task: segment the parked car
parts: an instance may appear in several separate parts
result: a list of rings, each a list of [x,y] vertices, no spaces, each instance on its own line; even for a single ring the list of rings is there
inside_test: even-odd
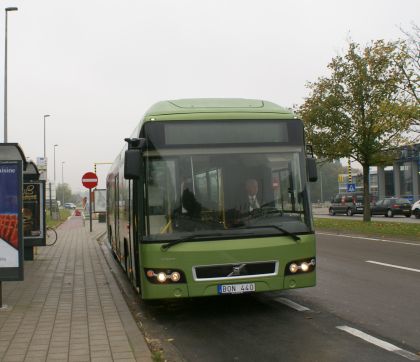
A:
[[[73,203],[64,203],[64,208],[69,209],[76,209],[76,205]]]
[[[383,215],[387,217],[392,217],[395,215],[403,215],[407,217],[411,217],[411,204],[408,199],[398,198],[386,198],[379,200],[371,206],[371,215]]]
[[[345,194],[339,194],[335,195],[331,201],[331,205],[329,209],[329,213],[332,217],[337,214],[346,214],[347,216],[351,216],[355,214],[363,214],[363,202],[364,198],[362,193],[347,193]]]
[[[420,200],[416,201],[412,206],[411,211],[412,215],[414,215],[416,219],[420,219]]]

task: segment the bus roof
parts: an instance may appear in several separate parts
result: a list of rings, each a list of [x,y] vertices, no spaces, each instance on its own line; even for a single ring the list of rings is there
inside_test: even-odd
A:
[[[185,99],[161,101],[153,105],[146,113],[144,119],[146,121],[181,119],[217,119],[231,117],[244,119],[265,118],[275,118],[288,119],[295,118],[294,113],[290,110],[279,106],[273,103],[262,100],[248,99],[218,98],[199,98],[195,99]]]

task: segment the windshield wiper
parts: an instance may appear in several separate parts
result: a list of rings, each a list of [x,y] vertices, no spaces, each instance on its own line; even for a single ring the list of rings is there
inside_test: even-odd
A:
[[[161,246],[161,251],[167,251],[171,247],[180,243],[191,241],[198,239],[203,238],[222,237],[221,236],[225,237],[229,237],[229,234],[223,233],[218,233],[214,234],[195,234],[182,238],[173,240]],[[257,229],[270,228],[274,228],[280,231],[284,234],[291,237],[296,241],[302,239],[297,235],[283,228],[276,225],[250,225],[248,226],[244,226],[236,228],[236,230],[243,229]],[[243,236],[250,236],[248,235],[240,235]]]
[[[248,225],[250,226],[241,227],[237,229],[257,229],[270,228],[274,228],[280,231],[286,235],[291,237],[296,241],[300,240],[301,239],[298,235],[287,230],[283,228],[276,225]]]
[[[276,215],[282,216],[283,214],[282,210],[279,210],[275,207],[264,205],[260,208],[254,209],[251,213],[250,218],[253,219],[269,215],[278,214]]]
[[[201,238],[207,238],[224,236],[224,234],[220,233],[216,233],[218,234],[195,234],[182,238],[173,240],[161,246],[161,250],[164,251],[168,250],[171,247],[177,244],[181,243],[195,240]]]

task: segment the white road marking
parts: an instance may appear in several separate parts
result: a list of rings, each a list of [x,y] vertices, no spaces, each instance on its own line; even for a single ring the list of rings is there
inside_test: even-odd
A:
[[[291,308],[301,312],[304,311],[309,311],[310,309],[297,303],[290,300],[286,298],[280,297],[276,297],[278,298],[274,298],[273,300],[283,304]]]
[[[385,266],[394,268],[406,270],[420,273],[420,269],[417,269],[406,267],[390,264],[379,262],[367,260],[366,262],[369,263]]]
[[[415,354],[400,348],[394,345],[374,337],[359,330],[346,326],[337,326],[336,328],[346,332],[350,334],[366,341],[367,342],[375,345],[390,352],[395,353],[408,359],[414,361],[420,360],[420,356],[415,355]]]
[[[316,232],[316,234],[322,235],[333,236],[337,236],[345,238],[350,238],[367,240],[378,241],[390,243],[401,244],[407,245],[418,246],[420,247],[420,243],[414,243],[398,241],[375,238],[372,238],[357,236],[346,235],[329,233],[322,233]]]

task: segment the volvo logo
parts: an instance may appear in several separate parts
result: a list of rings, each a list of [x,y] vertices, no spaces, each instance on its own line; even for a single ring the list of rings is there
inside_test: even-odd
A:
[[[233,268],[232,272],[228,275],[228,277],[235,276],[240,276],[241,274],[241,270],[247,265],[245,264],[242,264],[238,265],[234,265]]]

